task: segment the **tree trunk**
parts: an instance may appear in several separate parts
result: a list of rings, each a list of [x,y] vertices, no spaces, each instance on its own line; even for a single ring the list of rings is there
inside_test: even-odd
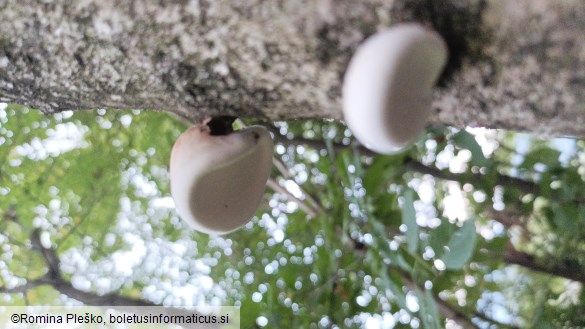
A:
[[[167,111],[195,120],[214,115],[232,115],[272,120],[302,118],[324,118],[341,119],[340,86],[346,66],[354,50],[366,37],[392,23],[414,20],[432,26],[446,38],[450,51],[450,63],[435,94],[431,123],[459,126],[482,126],[529,131],[544,134],[585,136],[585,3],[581,0],[480,0],[470,1],[444,0],[431,2],[427,0],[307,0],[303,1],[261,0],[234,1],[224,0],[196,0],[167,3],[163,1],[64,0],[46,1],[0,0],[0,101],[24,104],[39,109],[48,114],[66,110],[105,108],[118,109],[132,108]]]

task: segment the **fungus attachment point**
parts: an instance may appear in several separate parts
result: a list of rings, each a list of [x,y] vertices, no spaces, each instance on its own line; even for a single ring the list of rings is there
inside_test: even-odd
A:
[[[405,23],[396,25],[367,39],[357,50],[350,62],[344,78],[343,87],[343,110],[346,123],[358,140],[367,147],[379,153],[388,154],[397,152],[413,142],[424,129],[431,109],[432,90],[447,61],[447,46],[439,34],[419,24],[413,23]]]
[[[178,138],[171,152],[170,167],[171,192],[179,215],[198,231],[211,234],[224,234],[233,231],[246,224],[254,214],[261,201],[271,169],[273,144],[270,134],[264,127],[254,126],[224,135],[212,135],[210,127],[206,124],[192,126]]]

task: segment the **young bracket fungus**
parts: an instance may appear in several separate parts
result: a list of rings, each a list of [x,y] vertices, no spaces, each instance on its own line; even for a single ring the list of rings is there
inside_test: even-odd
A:
[[[261,201],[272,166],[273,143],[269,133],[264,127],[254,126],[224,135],[214,135],[207,124],[200,124],[190,128],[178,138],[171,152],[170,167],[171,192],[179,215],[195,229],[208,234],[224,234],[235,230],[247,223],[254,214]]]
[[[405,23],[396,25],[371,37],[360,46],[350,62],[343,82],[343,110],[346,123],[358,140],[367,147],[379,153],[388,154],[397,152],[414,141],[424,129],[431,109],[432,90],[447,61],[447,46],[439,34],[421,25],[414,23]]]

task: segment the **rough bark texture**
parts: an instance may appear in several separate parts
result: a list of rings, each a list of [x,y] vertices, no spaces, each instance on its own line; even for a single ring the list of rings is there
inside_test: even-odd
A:
[[[585,136],[585,3],[581,0],[478,0],[472,1],[440,0],[308,0],[300,1],[266,0],[226,1],[197,0],[168,3],[164,1],[62,0],[46,1],[0,0],[0,101],[25,104],[49,114],[64,110],[107,108],[123,109],[132,108],[169,111],[196,121],[208,115],[232,115],[265,119],[324,118],[341,119],[340,86],[346,66],[355,48],[369,35],[397,21],[419,21],[432,26],[445,36],[451,51],[450,63],[435,94],[431,123],[461,126],[482,126],[532,131],[544,134]]]

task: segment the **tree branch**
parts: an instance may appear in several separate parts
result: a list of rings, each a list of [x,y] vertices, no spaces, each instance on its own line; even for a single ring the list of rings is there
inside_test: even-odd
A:
[[[517,329],[517,326],[502,323],[493,319],[489,318],[484,314],[479,312],[470,312],[468,315],[465,310],[451,304],[445,300],[438,296],[438,294],[433,291],[433,296],[441,313],[446,317],[456,322],[464,328],[478,328],[478,326],[473,323],[471,319],[475,317],[483,321],[491,323],[503,328]],[[424,288],[416,284],[406,272],[400,270],[402,277],[409,289],[414,290],[419,289],[424,290]]]
[[[299,184],[295,183],[301,191],[304,196],[306,201],[310,203],[310,209],[311,207],[316,214],[324,213],[320,204],[317,202],[315,197],[309,193]],[[291,173],[288,167],[280,160],[273,156],[273,164],[285,179],[295,180]]]
[[[90,306],[161,306],[146,300],[125,297],[117,294],[98,295],[97,293],[83,291],[71,286],[73,285],[60,277],[58,278],[53,278],[48,282],[54,289],[67,296]]]
[[[451,74],[434,93],[431,122],[459,126],[486,126],[567,135],[584,135],[584,112],[576,104],[584,103],[582,67],[585,61],[579,54],[584,45],[583,15],[574,15],[585,9],[582,1],[512,0],[458,1],[448,0],[433,3],[426,0],[377,0],[356,2],[352,0],[291,2],[284,6],[264,1],[212,1],[198,6],[188,2],[141,2],[139,7],[127,2],[89,0],[79,7],[68,1],[52,1],[50,6],[33,1],[4,0],[0,20],[0,44],[4,46],[0,56],[0,101],[20,103],[51,113],[66,110],[101,108],[124,109],[132,108],[165,110],[189,118],[201,118],[207,115],[235,115],[275,119],[290,118],[341,118],[341,78],[355,49],[370,35],[400,21],[421,22],[443,35],[449,47],[450,58],[446,72]]]
[[[47,274],[47,278],[61,278],[60,269],[60,261],[57,254],[55,250],[51,248],[45,248],[42,244],[40,240],[40,229],[36,228],[31,234],[30,240],[32,245],[34,249],[38,250],[41,254],[49,270]]]
[[[319,212],[315,209],[311,208],[307,203],[299,199],[286,189],[278,184],[273,178],[269,178],[267,182],[267,186],[276,192],[282,194],[289,200],[294,202],[298,204],[298,205],[308,216],[312,217],[316,217]]]
[[[42,285],[49,285],[59,292],[88,306],[97,306],[116,307],[116,310],[122,312],[130,312],[139,315],[149,315],[150,311],[137,308],[138,307],[160,307],[161,305],[145,300],[126,297],[116,294],[99,295],[95,293],[82,291],[72,286],[71,284],[60,277],[51,277],[47,276],[12,289],[0,289],[0,293],[5,293],[9,294],[16,293],[25,293],[29,290]],[[179,308],[171,307],[166,307],[163,309],[157,309],[162,313],[166,315],[181,316],[191,316],[195,311]],[[180,324],[181,327],[190,329],[201,328],[219,328],[215,325],[211,324]]]
[[[479,312],[474,312],[474,316],[485,322],[496,325],[499,329],[500,328],[519,329],[518,328],[517,326],[508,324],[502,323],[489,317],[483,313]]]
[[[0,287],[0,293],[9,294],[25,293],[30,290],[37,287],[42,285],[49,284],[49,282],[44,278],[38,278],[40,279],[29,281],[28,282],[22,285],[12,288]]]
[[[513,226],[517,226],[522,227],[525,231],[526,227],[526,223],[518,218],[521,214],[511,211],[507,210],[499,211],[496,210],[492,207],[486,207],[485,213],[489,218],[494,220],[502,224],[507,229]]]
[[[468,183],[476,186],[487,177],[480,173],[475,173],[457,174],[445,171],[443,171],[433,167],[427,166],[411,158],[406,158],[404,165],[410,170],[418,173],[431,175],[436,178],[458,182],[463,184]],[[513,177],[497,173],[496,176],[496,184],[499,185],[516,188],[526,193],[533,193],[537,194],[539,192],[539,188],[536,183]]]
[[[504,255],[505,263],[517,265],[539,272],[551,275],[562,277],[571,280],[580,282],[585,284],[585,273],[577,266],[564,262],[556,262],[550,266],[545,266],[538,263],[535,257],[526,253],[516,250],[510,243]]]
[[[422,164],[421,162],[411,158],[406,158],[403,165],[411,171],[423,174],[427,174],[440,179],[464,183],[470,183],[477,186],[487,176],[480,173],[458,174],[453,173]],[[540,191],[537,183],[497,173],[496,178],[496,184],[508,187],[516,188],[526,193],[533,193],[537,194]],[[274,138],[277,143],[281,143],[285,145],[304,145],[319,150],[328,148],[322,140],[316,140],[297,137],[293,139],[289,139],[277,132],[274,132]],[[356,148],[360,154],[371,157],[379,155],[361,145]],[[334,150],[339,151],[346,150],[350,146],[337,143],[332,143]]]
[[[465,313],[453,307],[448,303],[439,297],[433,294],[435,302],[436,302],[440,312],[447,318],[452,320],[464,328],[469,329],[476,329],[478,328]],[[424,288],[417,285],[412,279],[409,274],[405,273],[404,271],[400,270],[401,275],[406,284],[408,288],[414,291],[417,290],[424,290]]]
[[[13,294],[20,293],[24,294],[30,290],[43,285],[49,285],[62,294],[81,302],[87,306],[99,306],[114,307],[121,312],[130,312],[139,315],[146,315],[151,313],[147,310],[144,310],[136,307],[155,307],[160,305],[147,300],[127,297],[117,294],[113,294],[99,295],[93,292],[88,292],[77,289],[69,282],[64,279],[59,268],[60,264],[60,260],[55,249],[51,248],[45,248],[40,241],[40,229],[35,229],[31,234],[31,242],[34,248],[40,252],[49,270],[44,276],[38,279],[30,281],[23,285],[9,289],[0,287],[0,293]],[[166,315],[177,316],[191,316],[198,311],[172,307],[167,307],[158,310]],[[201,328],[218,328],[213,324],[181,324],[181,327],[190,329]]]
[[[26,284],[9,290],[5,288],[3,292],[10,293],[23,293],[38,286],[48,284],[61,293],[79,301],[86,305],[95,306],[158,306],[158,305],[148,301],[140,299],[129,298],[115,294],[99,295],[95,293],[83,291],[73,287],[71,283],[64,280],[61,274],[60,267],[60,260],[55,249],[51,248],[47,248],[43,246],[40,240],[40,229],[35,229],[31,234],[31,243],[34,249],[38,250],[41,254],[49,270],[44,277],[30,282]]]
[[[30,290],[43,285],[49,285],[62,294],[81,302],[85,305],[90,306],[99,306],[113,307],[120,312],[130,312],[139,315],[146,315],[151,314],[149,310],[140,309],[139,307],[150,307],[163,306],[147,300],[127,297],[117,294],[113,294],[100,295],[93,292],[88,292],[77,289],[69,282],[64,279],[60,271],[60,260],[54,248],[45,248],[42,244],[40,238],[40,229],[34,229],[30,236],[32,247],[40,252],[49,270],[44,276],[38,279],[30,281],[23,285],[12,288],[6,288],[0,287],[0,293],[11,294],[21,293],[24,294]],[[158,309],[162,314],[173,316],[191,316],[198,311],[172,307],[166,307],[163,309]],[[213,324],[180,324],[181,327],[190,329],[201,328],[218,328]]]

